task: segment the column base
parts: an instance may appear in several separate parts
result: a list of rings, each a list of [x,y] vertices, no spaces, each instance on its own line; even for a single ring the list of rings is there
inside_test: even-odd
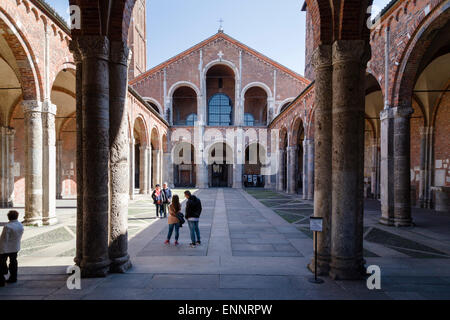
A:
[[[97,262],[93,263],[84,261],[81,262],[81,274],[82,278],[101,278],[106,277],[107,274],[111,263],[108,259],[105,261]]]
[[[44,218],[43,221],[43,225],[48,226],[54,225],[58,223],[58,221],[56,217],[51,217],[53,218]]]
[[[25,226],[36,227],[41,227],[43,226],[43,222],[41,217],[35,218],[27,218],[25,217],[24,221],[21,223]]]
[[[411,218],[394,218],[394,226],[397,227],[410,227],[414,226],[414,224]]]
[[[4,201],[0,202],[0,208],[13,208],[13,203],[11,202]]]
[[[388,226],[394,226],[394,222],[393,218],[391,218],[381,217],[379,221],[380,224]]]
[[[360,280],[365,279],[366,275],[366,270],[364,266],[365,262],[364,259],[350,259],[332,258],[332,263],[330,264],[330,268],[329,275],[331,279],[336,280]]]
[[[126,256],[118,258],[113,258],[111,263],[109,272],[112,273],[126,273],[132,266],[131,260],[129,255],[126,255]]]
[[[329,274],[330,268],[330,259],[318,257],[317,266],[317,272],[318,276],[326,276]],[[311,262],[307,265],[308,270],[310,270],[313,274],[315,271],[315,261],[314,257],[313,257]]]

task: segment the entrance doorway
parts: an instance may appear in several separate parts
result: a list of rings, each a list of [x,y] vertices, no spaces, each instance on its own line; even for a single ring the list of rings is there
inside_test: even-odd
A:
[[[223,164],[214,164],[210,166],[211,174],[211,187],[228,187],[229,185],[228,176],[229,166],[231,165]]]
[[[232,187],[233,183],[233,152],[230,146],[224,143],[216,143],[210,148],[208,160],[208,169],[209,187],[214,187],[225,188]]]

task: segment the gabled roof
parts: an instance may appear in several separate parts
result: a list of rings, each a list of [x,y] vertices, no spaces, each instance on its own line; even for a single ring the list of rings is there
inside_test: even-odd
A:
[[[307,85],[311,82],[305,78],[301,75],[286,67],[273,60],[253,49],[247,46],[223,32],[219,32],[211,37],[201,42],[196,45],[153,68],[147,71],[130,81],[130,86],[140,81],[148,76],[165,68],[169,65],[182,58],[200,49],[205,46],[209,43],[214,41],[220,38],[224,39],[246,51],[262,60],[283,71],[295,78],[299,80]]]

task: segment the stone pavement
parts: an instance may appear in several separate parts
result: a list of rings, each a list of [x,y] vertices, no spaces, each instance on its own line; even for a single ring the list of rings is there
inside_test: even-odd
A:
[[[20,258],[20,276],[17,284],[0,289],[0,299],[227,299],[265,299],[269,300],[284,299],[450,299],[450,218],[441,216],[429,216],[430,212],[414,212],[418,226],[410,229],[390,229],[377,224],[379,209],[376,202],[366,204],[365,246],[367,263],[379,265],[382,271],[382,290],[374,291],[368,290],[364,281],[333,281],[326,277],[323,285],[315,285],[308,282],[311,273],[305,268],[311,258],[313,245],[310,233],[307,228],[308,218],[312,212],[312,204],[299,198],[267,190],[206,189],[196,192],[202,200],[204,208],[200,224],[202,236],[202,245],[195,248],[189,248],[189,231],[187,225],[181,229],[180,247],[163,245],[167,232],[167,220],[154,220],[154,207],[148,199],[143,198],[130,203],[130,234],[129,251],[134,267],[125,275],[114,274],[102,279],[82,279],[82,290],[67,290],[65,270],[71,264],[73,255],[61,255],[62,251],[70,248],[61,228],[68,232],[74,217],[67,213],[65,222],[57,226],[49,227],[48,232],[27,229],[26,233],[34,253],[25,253]],[[50,244],[48,249],[36,249],[39,245],[46,246],[52,238],[57,238],[56,244]]]

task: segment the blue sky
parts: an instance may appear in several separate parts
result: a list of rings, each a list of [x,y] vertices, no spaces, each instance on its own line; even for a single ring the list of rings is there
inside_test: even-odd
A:
[[[305,13],[300,11],[304,0],[188,0],[147,0],[148,69],[155,66],[216,33],[219,27],[218,20],[223,19],[224,31],[231,36],[258,51],[299,73],[304,74],[305,38]],[[52,6],[64,17],[68,17],[68,0],[45,0]],[[390,0],[374,0],[374,8],[380,11]]]

